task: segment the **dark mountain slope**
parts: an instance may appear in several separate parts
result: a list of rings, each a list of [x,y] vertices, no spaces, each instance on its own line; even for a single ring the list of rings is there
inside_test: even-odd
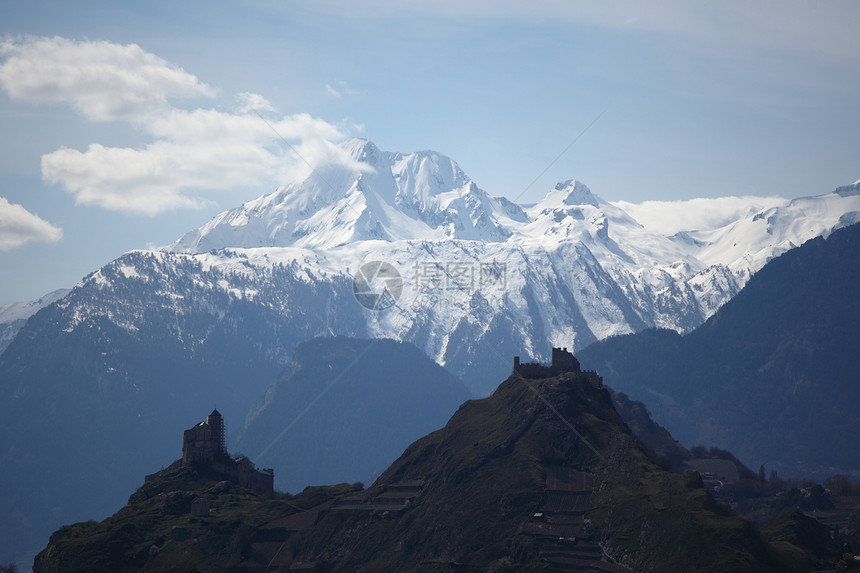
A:
[[[639,401],[631,400],[626,394],[607,388],[612,398],[613,405],[636,437],[640,439],[643,443],[668,460],[676,470],[683,469],[685,461],[691,457],[690,452],[685,448],[663,427],[654,421],[644,404]]]
[[[194,468],[169,468],[152,477],[130,499],[127,507],[100,524],[89,522],[59,529],[37,560],[37,573],[70,570],[86,565],[108,569],[153,571],[197,569],[206,572],[315,570],[324,571],[692,571],[804,571],[836,560],[834,555],[816,556],[801,539],[818,540],[824,530],[800,516],[783,516],[775,534],[779,544],[770,544],[747,522],[721,513],[695,473],[678,474],[664,469],[662,460],[633,437],[614,409],[609,395],[593,374],[569,373],[553,378],[532,381],[513,375],[489,398],[464,403],[445,427],[415,442],[366,490],[353,486],[309,488],[296,496],[281,494],[259,497],[225,483],[218,484]],[[187,513],[194,498],[208,499],[212,512],[196,516]]]
[[[274,267],[265,280],[284,286],[283,292],[268,288],[265,282],[251,282],[241,273],[229,274],[203,269],[198,261],[174,254],[129,253],[99,270],[61,300],[32,316],[0,358],[0,522],[0,563],[21,559],[25,551],[35,552],[61,523],[109,515],[143,474],[168,463],[182,431],[201,411],[215,406],[237,424],[283,368],[290,348],[302,341],[326,332],[331,319],[358,335],[364,334],[359,304],[352,315],[346,310],[330,318],[310,309],[326,308],[343,296],[353,297],[350,282],[318,284],[292,267]],[[233,293],[250,289],[258,291],[254,302]]]
[[[576,563],[615,570],[767,570],[769,565],[765,544],[745,522],[712,512],[713,503],[696,476],[674,474],[663,469],[657,456],[641,446],[620,419],[606,390],[592,386],[595,379],[584,374],[568,374],[552,379],[526,381],[517,376],[511,377],[489,398],[464,404],[445,427],[411,445],[371,488],[326,512],[295,546],[293,561],[333,566],[335,570],[446,570],[454,565],[469,570],[540,570],[551,563],[563,569]],[[383,502],[412,485],[418,492],[406,496],[386,514]]]
[[[260,463],[275,468],[276,486],[286,491],[298,491],[311,484],[369,481],[380,474],[414,440],[443,425],[460,404],[472,396],[458,379],[426,356],[414,345],[385,339],[363,340],[336,337],[315,339],[297,346],[289,365],[255,408],[233,443],[234,448],[244,452]]]
[[[215,571],[253,571],[248,568],[239,568],[239,564],[247,559],[252,537],[273,519],[288,519],[314,507],[331,502],[337,496],[360,491],[360,485],[349,485],[309,488],[297,496],[281,494],[260,495],[228,481],[208,468],[183,466],[178,462],[152,476],[129,497],[127,505],[117,513],[101,522],[90,521],[62,527],[53,534],[47,547],[36,557],[33,570],[38,573],[86,572],[105,573],[140,571],[210,572]],[[191,510],[194,500],[206,500],[211,513]]]
[[[744,289],[703,325],[685,337],[667,331],[650,331],[599,342],[579,353],[583,365],[601,371],[608,385],[645,403],[656,420],[687,446],[700,443],[728,448],[753,468],[762,463],[784,474],[806,476],[840,473],[860,473],[860,451],[850,446],[850,437],[860,434],[860,418],[854,405],[860,403],[860,252],[860,224],[836,231],[828,239],[816,238],[770,262],[752,278]]]

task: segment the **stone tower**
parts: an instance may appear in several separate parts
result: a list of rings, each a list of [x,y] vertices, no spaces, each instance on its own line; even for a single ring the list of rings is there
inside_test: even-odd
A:
[[[205,421],[184,432],[183,439],[183,463],[188,464],[195,461],[202,460],[210,462],[216,461],[226,456],[224,420],[220,413],[215,408]]]
[[[206,423],[210,426],[211,438],[216,449],[216,453],[226,453],[225,438],[225,429],[222,415],[214,408],[212,412],[207,418]]]
[[[262,493],[270,493],[274,491],[274,469],[258,469],[247,457],[241,456],[231,459],[226,450],[225,439],[225,424],[222,416],[215,408],[206,420],[185,431],[183,435],[182,465],[198,465],[221,474],[222,478],[238,484],[243,487]]]

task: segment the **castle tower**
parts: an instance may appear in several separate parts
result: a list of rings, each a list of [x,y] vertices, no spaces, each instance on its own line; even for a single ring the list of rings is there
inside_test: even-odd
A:
[[[554,374],[557,374],[565,372],[580,372],[580,365],[578,361],[566,347],[562,348],[552,347],[552,358],[551,367]]]
[[[198,465],[220,473],[226,479],[247,488],[264,493],[273,493],[274,474],[272,469],[257,469],[249,459],[243,456],[232,460],[227,453],[225,442],[225,423],[222,415],[215,408],[204,421],[183,432],[182,462],[185,466]]]
[[[214,408],[212,412],[207,418],[206,422],[210,429],[210,434],[215,450],[216,455],[226,453],[225,438],[225,429],[222,415]]]

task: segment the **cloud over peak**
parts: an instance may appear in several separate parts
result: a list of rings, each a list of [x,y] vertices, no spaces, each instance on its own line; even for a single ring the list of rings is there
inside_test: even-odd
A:
[[[174,100],[216,96],[216,90],[185,71],[134,44],[122,45],[104,41],[79,41],[66,38],[28,38],[0,41],[0,87],[12,100],[39,103],[67,103],[85,119],[98,122],[121,121],[132,124],[153,141],[139,147],[107,147],[96,142],[83,151],[64,147],[41,157],[43,180],[59,185],[74,196],[79,204],[150,216],[177,209],[201,207],[211,203],[206,191],[225,191],[271,184],[283,177],[305,172],[305,165],[294,153],[307,154],[307,159],[330,147],[319,143],[345,137],[336,126],[306,114],[282,115],[263,120],[256,113],[276,114],[276,110],[262,95],[248,92],[238,93],[239,112],[227,112],[211,108],[188,109],[175,106]],[[296,142],[287,147],[282,138]]]
[[[268,100],[259,94],[247,92],[241,92],[236,96],[240,103],[239,113],[260,112],[276,112],[276,110]]]

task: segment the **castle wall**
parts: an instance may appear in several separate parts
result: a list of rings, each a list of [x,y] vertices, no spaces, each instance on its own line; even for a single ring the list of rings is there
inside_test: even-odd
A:
[[[220,452],[219,442],[213,438],[210,426],[204,422],[194,427],[185,431],[183,435],[183,462],[187,464],[192,462],[201,460],[206,461],[214,461]]]
[[[566,348],[560,348],[552,347],[552,360],[551,365],[546,366],[536,362],[522,363],[519,356],[514,357],[514,371],[525,378],[530,379],[550,378],[566,372],[580,373],[581,369],[579,362]]]
[[[237,481],[239,485],[260,493],[269,493],[273,492],[273,470],[269,469],[265,470],[258,470],[248,458],[241,457],[236,460]]]

